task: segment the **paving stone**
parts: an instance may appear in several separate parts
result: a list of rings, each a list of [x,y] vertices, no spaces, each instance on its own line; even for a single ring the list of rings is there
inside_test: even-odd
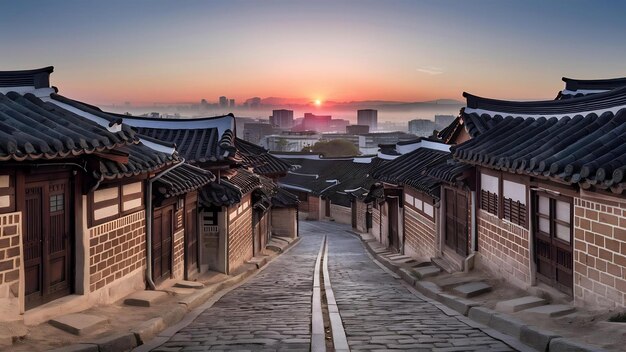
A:
[[[168,295],[167,293],[162,291],[157,291],[146,290],[142,291],[138,291],[126,297],[123,304],[134,306],[149,307],[153,306],[161,300],[165,299]]]
[[[422,266],[424,267],[419,267],[411,269],[416,273],[416,276],[420,279],[422,279],[438,275],[441,271],[441,269],[435,266]]]
[[[463,284],[454,288],[453,292],[463,297],[469,298],[477,296],[491,291],[493,287],[484,282],[473,282],[469,283]]]
[[[449,277],[444,279],[438,280],[437,281],[437,285],[443,289],[449,289],[454,287],[460,285],[471,282],[473,282],[477,279],[471,277],[463,276],[452,276],[454,277]]]
[[[532,308],[521,311],[522,313],[540,317],[547,318],[551,318],[563,316],[572,313],[576,311],[576,309],[568,305],[553,305],[545,305]]]
[[[179,281],[174,284],[175,287],[185,288],[189,288],[198,289],[205,287],[204,286],[202,283],[194,281],[182,280],[183,281]]]
[[[74,314],[69,314],[58,317],[49,321],[49,324],[69,333],[76,335],[83,335],[94,331],[104,326],[108,322],[107,318],[81,313],[76,313]]]
[[[530,347],[537,349],[539,351],[547,351],[551,339],[560,337],[559,335],[553,332],[536,327],[532,326],[524,326],[521,330],[519,340]]]
[[[519,298],[498,302],[495,308],[498,311],[506,313],[513,313],[518,311],[536,307],[547,304],[546,300],[538,297],[532,296],[527,296]]]

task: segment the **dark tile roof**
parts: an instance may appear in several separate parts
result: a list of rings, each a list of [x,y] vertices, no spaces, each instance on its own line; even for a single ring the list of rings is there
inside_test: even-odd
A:
[[[157,185],[156,190],[166,198],[183,194],[193,191],[215,180],[215,176],[210,172],[186,163],[178,167],[163,175],[160,179],[156,181]]]
[[[15,71],[0,71],[0,87],[20,87],[31,86],[35,88],[40,88],[49,87],[49,76],[54,70],[53,66],[50,66],[38,69]]]
[[[563,77],[562,79],[565,83],[565,89],[559,92],[556,99],[568,99],[588,95],[619,88],[626,86],[626,78],[600,79],[585,80],[581,79],[575,79]]]
[[[45,102],[31,93],[23,95],[14,92],[10,92],[5,95],[0,93],[0,161],[9,160],[20,161],[24,160],[53,159],[71,157],[110,150],[138,142],[138,138],[129,126],[121,125],[119,132],[112,132],[95,122],[60,107],[50,102]]]
[[[226,161],[233,162],[236,152],[234,126],[234,117],[229,115],[209,118],[185,119],[160,119],[131,116],[123,116],[124,124],[130,124],[140,135],[175,144],[177,150],[186,161],[192,164]]]
[[[448,159],[444,162],[439,163],[428,168],[426,172],[427,175],[438,180],[443,181],[450,184],[457,184],[463,174],[468,171],[474,168],[472,166],[452,159]]]
[[[412,152],[403,155],[377,168],[372,175],[375,179],[388,183],[409,185],[438,199],[439,191],[440,180],[428,175],[428,170],[433,167],[446,162],[451,158],[451,154],[444,151],[427,148],[420,148]]]
[[[237,149],[237,154],[245,167],[250,167],[254,169],[254,172],[268,176],[284,176],[292,167],[288,162],[270,154],[267,150],[262,147],[241,139],[237,138],[235,142],[235,145]]]
[[[278,188],[275,195],[271,198],[272,206],[275,207],[280,208],[297,207],[299,203],[298,197],[297,196],[282,188]]]
[[[223,179],[218,182],[211,182],[198,190],[200,206],[206,208],[228,206],[241,202],[242,192],[238,187]]]
[[[515,102],[509,102],[516,112],[513,116],[507,116],[492,129],[452,149],[455,158],[464,162],[507,171],[545,177],[572,183],[578,183],[585,187],[611,188],[615,193],[621,193],[624,185],[624,171],[626,167],[626,109],[621,109],[614,113],[608,105],[597,98],[602,98],[614,102],[613,110],[619,108],[622,103],[621,97],[626,91],[622,88],[606,93],[600,93],[580,98],[556,101],[554,105],[547,102],[524,102],[523,106],[528,106],[531,111],[535,111],[544,105],[559,106],[569,102],[581,111],[590,111],[601,106],[609,110],[599,116],[592,111],[584,115],[573,113],[569,116],[547,117],[512,117],[519,114],[526,115]],[[569,107],[562,110],[550,110],[557,115],[566,114],[573,109]],[[585,102],[590,102],[590,107],[580,105]]]
[[[449,143],[460,133],[463,128],[462,118],[459,114],[452,123],[440,131],[438,132],[437,136],[442,139],[445,143]]]
[[[229,182],[239,188],[242,192],[244,194],[248,193],[256,189],[261,187],[263,185],[262,180],[262,176],[249,171],[244,168],[239,168],[236,173],[232,176],[228,178]]]
[[[155,150],[139,142],[139,143],[116,148],[114,152],[126,154],[128,157],[128,163],[122,163],[102,157],[98,159],[99,166],[97,170],[92,170],[92,176],[97,180],[101,181],[105,179],[112,179],[135,176],[159,170],[164,167],[172,165],[180,161],[180,159],[177,153],[171,154]]]

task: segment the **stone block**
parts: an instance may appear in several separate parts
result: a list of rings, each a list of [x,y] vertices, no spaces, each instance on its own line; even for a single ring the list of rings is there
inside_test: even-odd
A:
[[[415,273],[418,279],[422,279],[438,275],[441,271],[441,269],[437,267],[433,266],[422,266],[424,267],[419,267],[411,269],[415,272]]]
[[[165,292],[161,291],[153,291],[146,290],[142,291],[138,291],[126,297],[123,304],[134,306],[149,307],[154,306],[154,305],[161,300],[165,299],[169,295]]]
[[[576,309],[568,305],[544,305],[524,310],[520,313],[522,313],[535,316],[545,318],[551,318],[558,317],[573,313]]]
[[[453,292],[463,297],[469,298],[477,296],[491,291],[493,287],[484,282],[471,282],[455,287],[453,290]]]
[[[427,297],[431,298],[432,299],[437,299],[438,294],[440,294],[441,290],[439,286],[432,282],[428,281],[416,281],[414,285],[415,288]]]
[[[479,305],[477,302],[461,298],[446,294],[438,294],[437,299],[442,303],[460,313],[464,315],[467,315],[470,308]]]
[[[523,326],[521,330],[520,341],[525,344],[540,351],[547,351],[551,339],[561,337],[553,332],[536,327],[532,326]]]
[[[198,289],[202,288],[205,286],[201,283],[196,281],[192,281],[182,280],[183,281],[179,281],[173,285],[176,287],[185,288],[189,288]]]
[[[491,319],[488,326],[502,333],[519,339],[521,334],[522,328],[527,325],[521,321],[510,316],[505,314],[499,314],[497,313],[492,315]]]
[[[519,298],[498,302],[495,308],[498,311],[506,313],[513,313],[518,311],[536,307],[547,304],[547,301],[541,298],[533,296],[527,296]]]
[[[130,351],[137,346],[137,341],[134,333],[118,333],[100,339],[91,343],[97,344],[100,352],[115,352]]]
[[[563,338],[554,338],[550,340],[549,347],[549,352],[605,352],[605,350],[597,347],[587,345],[573,341]]]
[[[88,344],[78,343],[80,344],[76,344],[65,346],[50,350],[47,351],[49,352],[99,352],[99,350],[98,345],[94,344]]]
[[[410,270],[404,268],[400,268],[399,273],[399,274],[401,278],[412,286],[414,286],[416,279],[415,277]]]
[[[493,315],[496,314],[493,310],[483,307],[471,307],[468,313],[468,317],[473,320],[486,326],[489,326],[491,320]]]
[[[49,321],[49,324],[66,332],[76,335],[84,335],[94,331],[103,326],[108,322],[107,318],[86,314],[76,313],[74,314],[69,314],[58,317]]]

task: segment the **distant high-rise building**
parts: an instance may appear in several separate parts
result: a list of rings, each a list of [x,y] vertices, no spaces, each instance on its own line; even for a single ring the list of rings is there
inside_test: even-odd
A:
[[[330,125],[332,117],[331,115],[317,115],[310,113],[305,113],[301,128],[303,130],[308,130],[312,131],[325,132],[330,131]]]
[[[329,126],[331,131],[339,133],[345,133],[346,131],[347,126],[349,125],[349,121],[344,119],[331,119],[330,122],[330,126]]]
[[[408,122],[408,129],[409,133],[411,133],[421,137],[426,137],[432,135],[433,131],[436,127],[435,128],[435,124],[432,120],[424,119],[415,119]]]
[[[247,141],[251,142],[255,144],[259,144],[264,137],[274,134],[278,132],[274,126],[268,123],[258,122],[253,122],[251,123],[244,123],[243,139]]]
[[[442,129],[448,126],[455,120],[455,116],[453,115],[435,115],[435,120],[436,128],[441,129]]]
[[[280,109],[278,110],[273,110],[270,119],[270,124],[277,126],[280,128],[289,129],[293,127],[293,110]]]
[[[201,99],[200,106],[201,109],[208,109],[209,105],[208,101],[205,99]]]
[[[224,108],[228,107],[228,98],[226,96],[223,96],[219,97],[219,106],[220,108]]]
[[[229,106],[230,108],[234,108],[235,106],[235,99],[229,99]]]
[[[377,129],[377,110],[373,109],[363,109],[357,111],[357,124],[360,125],[366,125],[370,127],[370,130],[373,130]]]
[[[370,133],[369,132],[370,129],[368,125],[350,125],[346,127],[346,134],[357,135]]]

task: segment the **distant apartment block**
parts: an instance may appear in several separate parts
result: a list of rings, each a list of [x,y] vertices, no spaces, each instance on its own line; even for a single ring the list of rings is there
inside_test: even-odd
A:
[[[305,130],[323,132],[330,131],[330,125],[332,117],[331,115],[317,115],[310,113],[305,113],[304,118],[302,122],[301,130]]]
[[[397,142],[414,140],[417,138],[415,135],[404,132],[384,132],[382,133],[370,133],[363,135],[359,135],[359,150],[362,154],[366,155],[377,154],[380,144],[396,144]]]
[[[413,134],[420,137],[426,137],[432,135],[434,130],[436,126],[434,121],[426,119],[415,119],[408,122],[408,129],[409,133]]]
[[[230,108],[234,108],[235,106],[235,99],[229,99],[229,106]]]
[[[264,137],[261,141],[262,146],[271,151],[295,152],[299,152],[305,147],[310,147],[320,140],[321,135],[313,131],[296,132],[284,131],[280,134],[275,134]]]
[[[355,135],[366,134],[370,132],[370,127],[367,125],[350,125],[346,127],[346,133],[348,134]]]
[[[455,116],[453,115],[435,115],[435,124],[437,129],[442,129],[448,126],[455,120]]]
[[[277,129],[272,125],[268,123],[258,122],[244,123],[243,134],[243,139],[247,141],[255,144],[259,144],[264,137],[270,135],[277,133]]]
[[[270,119],[270,124],[278,127],[284,129],[289,129],[293,127],[294,124],[293,111],[294,110],[281,109],[277,110],[273,110]]]
[[[357,125],[366,125],[370,127],[370,130],[376,130],[378,126],[378,111],[374,109],[363,109],[357,111]]]
[[[346,128],[351,123],[347,120],[343,119],[331,119],[330,122],[330,131],[340,133],[344,133],[347,131]]]
[[[222,97],[219,97],[219,107],[222,108],[227,108],[228,106],[228,98],[224,96],[220,96]]]

